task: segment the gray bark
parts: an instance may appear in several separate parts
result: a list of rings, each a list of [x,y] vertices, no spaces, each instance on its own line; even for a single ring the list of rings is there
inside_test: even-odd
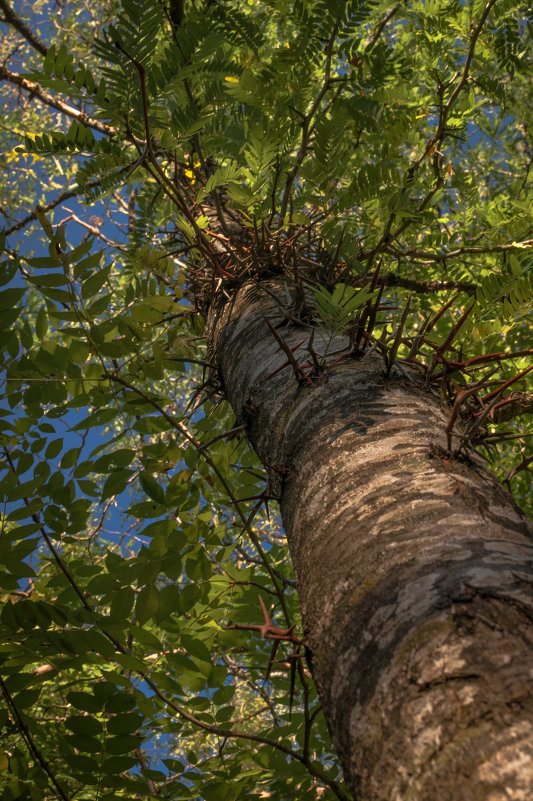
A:
[[[228,398],[279,491],[282,514],[299,589],[306,645],[331,735],[342,762],[349,787],[361,801],[529,801],[533,796],[533,590],[533,527],[476,454],[452,459],[446,451],[445,428],[449,413],[438,396],[417,376],[398,371],[386,378],[382,358],[372,353],[360,359],[344,359],[310,382],[298,382],[290,365],[273,374],[287,360],[264,320],[265,315],[291,348],[310,332],[287,317],[267,289],[286,304],[293,290],[280,279],[263,285],[246,284],[231,299],[221,295],[210,308],[207,337]],[[300,362],[309,359],[304,346],[294,353]]]

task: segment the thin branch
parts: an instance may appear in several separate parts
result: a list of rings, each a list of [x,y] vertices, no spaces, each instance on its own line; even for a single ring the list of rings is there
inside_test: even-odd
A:
[[[157,685],[145,674],[140,671],[136,671],[141,675],[152,690],[169,708],[175,711],[178,715],[199,728],[226,739],[228,737],[256,742],[272,747],[291,757],[305,766],[309,773],[329,787],[341,801],[350,801],[349,797],[340,787],[336,781],[328,777],[326,773],[317,768],[316,761],[312,761],[285,745],[262,736],[243,731],[221,728],[198,719],[176,704],[158,689]]]
[[[5,16],[5,21],[17,30],[31,45],[37,51],[45,57],[49,49],[35,34],[25,22],[19,18],[6,0],[0,0],[0,7],[3,11]]]
[[[27,725],[21,715],[2,678],[0,676],[0,687],[2,696],[4,697],[14,716],[18,726],[26,743],[28,749],[35,760],[40,764],[56,791],[58,796],[63,801],[69,801],[69,797],[57,780],[44,757],[37,746]]]
[[[509,433],[501,434],[498,432],[491,432],[493,433],[483,434],[482,443],[489,442],[489,444],[497,444],[501,442],[527,438],[533,436],[533,432],[529,433],[521,433],[515,434]]]
[[[124,245],[110,239],[106,236],[98,226],[92,225],[79,218],[72,210],[67,207],[64,207],[70,216],[63,220],[64,223],[68,222],[72,220],[87,230],[95,237],[99,239],[104,243],[118,251],[127,252],[128,248]]]
[[[140,156],[138,163],[143,163],[165,193],[184,214],[194,230],[198,240],[198,245],[203,245],[212,256],[217,256],[205,234],[199,227],[195,218],[178,188],[172,183],[159,164],[153,149],[149,118],[149,107],[146,86],[146,74],[143,65],[126,51],[119,43],[115,41],[115,45],[135,67],[138,73],[140,85],[146,143],[144,152]],[[148,167],[144,160],[148,155]]]
[[[40,213],[46,213],[51,210],[52,210],[65,201],[77,197],[83,190],[76,188],[78,189],[69,189],[57,196],[55,199],[44,206],[39,207]],[[5,231],[5,235],[8,236],[17,231],[23,228],[38,218],[37,212],[34,211],[21,220],[14,224],[8,229]],[[91,188],[96,186],[100,183],[100,179],[99,179],[88,182],[84,188]]]
[[[469,295],[473,295],[478,287],[478,285],[469,282],[436,280],[432,281],[421,281],[400,276],[393,273],[389,273],[378,278],[377,284],[389,287],[396,286],[408,289],[416,293],[425,293],[454,290],[459,291],[463,291]]]
[[[227,438],[230,439],[239,433],[243,432],[245,429],[245,425],[239,425],[229,430],[225,431],[209,440],[209,441],[201,445],[199,449],[200,451],[209,447],[218,440]],[[189,361],[188,359],[184,360],[185,361]]]
[[[385,27],[399,9],[401,5],[399,2],[398,4],[394,6],[387,12],[378,25],[375,31],[370,38],[369,42],[366,46],[366,51],[368,51],[369,47],[372,47],[380,37]]]
[[[533,248],[533,239],[528,239],[500,245],[479,246],[462,246],[446,253],[437,253],[430,251],[418,250],[411,248],[404,250],[397,249],[390,246],[383,248],[383,251],[398,258],[412,258],[435,261],[446,261],[447,259],[456,258],[466,254],[478,254],[497,253],[530,248]]]
[[[302,121],[302,131],[300,147],[294,161],[294,164],[288,174],[280,209],[280,228],[283,224],[291,193],[292,186],[301,165],[307,152],[311,130],[310,126],[314,116],[322,100],[330,87],[331,71],[331,65],[334,43],[338,29],[338,23],[335,23],[326,50],[326,59],[324,79],[322,86],[318,94],[309,111]]]
[[[509,485],[512,478],[516,475],[523,470],[527,470],[531,471],[530,465],[533,463],[533,454],[528,456],[524,456],[520,463],[516,465],[513,469],[508,472],[504,480],[505,483]]]
[[[213,471],[223,487],[230,501],[234,504],[243,526],[259,555],[271,579],[287,622],[290,620],[283,592],[278,583],[267,555],[252,527],[251,522],[262,501],[252,510],[251,514],[247,516],[241,508],[242,504],[235,496],[231,485],[223,475],[207,450],[201,450],[202,443],[191,435],[187,428],[182,422],[166,412],[159,403],[144,392],[116,374],[109,373],[105,375],[110,381],[114,381],[136,393],[154,408],[169,422],[171,426],[180,432],[202,457]]]
[[[49,106],[54,108],[84,125],[111,137],[117,133],[117,129],[89,116],[84,112],[72,106],[57,98],[42,88],[39,84],[29,80],[19,74],[7,69],[4,65],[0,64],[0,80],[6,80],[30,93]]]
[[[306,381],[312,386],[314,382],[305,372],[295,359],[292,349],[287,344],[279,334],[264,314],[263,318],[273,336],[281,349],[287,357],[287,363],[282,366],[285,367],[289,365],[292,367],[295,377],[298,382]],[[298,346],[302,345],[305,340],[305,338]]]
[[[473,27],[470,38],[470,44],[464,65],[463,72],[459,81],[449,98],[444,110],[443,116],[439,126],[440,131],[443,132],[445,123],[448,115],[459,94],[468,80],[470,67],[474,54],[477,41],[483,27],[490,11],[498,0],[489,0],[485,7],[477,25]]]
[[[507,399],[505,406],[495,408],[492,415],[494,422],[500,423],[505,422],[517,416],[524,414],[533,414],[533,393],[523,393],[517,392]]]
[[[238,544],[235,548],[235,551],[240,554],[243,560],[252,564],[255,564],[259,566],[263,566],[262,561],[256,558],[244,551]],[[282,582],[284,584],[294,589],[297,589],[296,581],[289,578],[275,568],[271,568],[275,574]],[[262,587],[260,588],[263,590],[266,588]]]
[[[457,77],[457,72],[452,79],[442,85],[439,81],[437,89],[439,100],[439,118],[436,131],[428,140],[422,153],[417,160],[413,162],[407,171],[401,193],[403,197],[424,159],[434,153],[435,182],[433,186],[416,209],[417,214],[423,211],[443,183],[439,168],[439,153],[435,151],[436,145],[440,148],[447,134],[446,129],[446,124],[449,114],[461,91],[467,83],[469,76],[469,70],[473,59],[477,41],[491,9],[498,0],[489,0],[485,7],[476,26],[471,26],[470,41],[461,77],[444,106],[444,93]],[[366,256],[370,261],[376,253],[382,252],[390,240],[395,238],[411,225],[416,217],[407,218],[397,230],[391,233],[396,214],[392,211],[385,226],[384,232],[375,248]]]
[[[143,679],[150,688],[165,704],[182,718],[195,726],[225,739],[229,737],[242,739],[267,745],[278,750],[303,764],[311,775],[323,782],[334,792],[341,801],[351,801],[335,781],[317,767],[315,762],[283,744],[259,735],[243,731],[228,729],[206,723],[192,715],[165,695],[145,670],[135,669],[136,673]],[[92,613],[93,609],[86,594],[80,589],[56,550],[50,542],[50,538],[46,534],[45,539],[57,564],[67,579],[86,610]],[[133,387],[116,375],[114,380],[135,391],[160,411],[163,416],[182,432],[192,444],[197,442],[183,425],[165,412],[159,405],[140,390]],[[112,635],[103,628],[102,632],[121,654],[127,654],[127,649]],[[232,495],[232,490],[205,453],[203,455],[225,486],[226,491]],[[40,759],[37,750],[33,752],[50,777],[51,773],[46,769],[46,763]],[[9,452],[5,451],[6,456],[15,475],[17,475],[12,461]],[[68,801],[68,797],[61,790],[60,795],[63,801]],[[271,572],[271,578],[277,588],[277,583]],[[25,725],[19,715],[21,728]],[[0,686],[4,687],[3,682]]]
[[[521,124],[523,125],[518,125],[519,130],[521,130],[523,137],[523,145],[525,152],[529,157],[526,167],[525,173],[515,197],[518,198],[526,185],[533,162],[533,150],[528,140],[528,127],[526,123]]]
[[[477,25],[472,25],[470,37],[470,42],[463,69],[460,79],[452,92],[445,105],[441,105],[440,109],[438,125],[435,134],[427,141],[426,146],[422,154],[414,164],[411,169],[413,174],[423,161],[427,157],[433,152],[434,148],[439,142],[441,145],[445,137],[446,123],[450,112],[461,91],[468,81],[470,68],[474,55],[476,44],[481,31],[491,9],[498,0],[489,0],[485,7]],[[439,86],[439,95],[443,104],[442,96],[444,92],[453,82],[459,73],[456,73],[454,77],[445,84]]]
[[[30,516],[40,527],[40,532],[46,544],[52,555],[54,560],[65,576],[87,611],[92,611],[83,593],[79,588],[63,560],[54,546],[50,537],[42,525],[38,514],[35,513]],[[20,479],[18,475],[10,453],[8,449],[4,447],[3,451],[13,473],[16,477],[20,486]],[[24,495],[23,500],[26,506],[30,506],[30,499]]]

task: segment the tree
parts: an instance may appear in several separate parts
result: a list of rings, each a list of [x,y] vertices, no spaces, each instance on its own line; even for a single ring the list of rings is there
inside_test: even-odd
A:
[[[1,298],[4,341],[2,585],[4,593],[1,689],[4,702],[6,798],[279,798],[443,799],[526,799],[533,788],[532,757],[530,443],[533,270],[530,172],[531,16],[526,4],[502,1],[398,4],[341,2],[153,3],[124,0],[120,9],[102,5],[102,26],[75,2],[50,15],[55,34],[0,0],[8,32],[0,74],[8,101],[3,160],[25,178],[4,188],[5,244]],[[303,612],[300,626],[292,572],[274,502],[278,500]],[[36,223],[42,232],[17,243],[17,233]],[[346,788],[328,743],[326,723],[344,772]],[[85,30],[96,32],[90,53]]]

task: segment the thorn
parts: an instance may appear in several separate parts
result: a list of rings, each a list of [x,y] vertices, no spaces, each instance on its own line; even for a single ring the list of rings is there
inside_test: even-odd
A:
[[[410,310],[412,295],[409,295],[403,311],[399,326],[396,332],[394,340],[388,351],[386,358],[386,374],[388,377],[396,359],[396,356],[401,342],[401,338],[405,327],[406,320]]]
[[[297,381],[300,383],[304,380],[314,387],[314,383],[311,379],[299,365],[294,357],[292,350],[282,338],[264,314],[263,317],[272,334],[280,346],[281,350],[286,354],[288,361],[292,368]]]

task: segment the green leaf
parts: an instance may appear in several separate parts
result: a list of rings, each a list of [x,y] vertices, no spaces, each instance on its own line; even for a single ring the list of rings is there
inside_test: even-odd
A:
[[[137,713],[122,713],[110,718],[107,724],[107,731],[112,734],[117,735],[131,734],[131,733],[140,729],[143,723],[143,716]]]
[[[65,45],[61,45],[57,51],[57,55],[55,59],[54,69],[55,75],[59,78],[63,77],[64,70],[67,62],[68,54],[67,49]]]
[[[41,340],[44,338],[48,330],[48,320],[45,307],[43,305],[39,310],[36,318],[35,325],[35,331],[38,339]]]
[[[196,657],[202,661],[211,664],[211,655],[209,650],[203,642],[197,638],[192,637],[184,634],[181,639],[182,644],[189,654]]]
[[[50,442],[46,449],[45,454],[46,459],[53,459],[61,452],[63,445],[63,439],[59,438]]]
[[[235,693],[236,687],[232,685],[227,685],[229,686],[219,688],[213,695],[213,699],[214,703],[221,705],[225,704],[230,701],[233,697]]]
[[[40,689],[29,689],[27,690],[23,690],[15,695],[13,700],[18,710],[22,710],[30,708],[34,706],[40,697],[41,691]]]
[[[12,289],[5,289],[0,292],[0,309],[3,310],[11,309],[12,307],[16,306],[25,294],[25,289],[14,288]]]
[[[130,710],[135,706],[135,700],[133,696],[126,692],[122,691],[113,695],[106,701],[105,706],[106,711],[112,713],[118,713]]]
[[[135,593],[131,587],[124,587],[115,592],[111,601],[110,616],[113,621],[121,621],[129,619],[135,600]]]
[[[70,767],[74,769],[76,772],[81,771],[85,773],[98,775],[99,771],[99,764],[97,760],[82,754],[69,753],[66,758]]]
[[[96,738],[89,736],[78,734],[74,734],[70,735],[66,735],[65,740],[75,749],[89,753],[97,754],[101,752],[102,748],[101,743]]]
[[[142,738],[130,735],[121,735],[119,736],[111,737],[106,739],[106,752],[109,754],[121,755],[130,753],[136,750],[141,744]]]
[[[145,471],[140,473],[139,478],[143,489],[149,497],[158,503],[164,505],[165,503],[165,492],[155,478]]]
[[[77,463],[80,454],[81,448],[72,448],[67,451],[62,455],[61,462],[61,469],[67,469],[73,466]]]
[[[100,290],[107,280],[108,280],[112,265],[110,264],[103,268],[94,272],[91,276],[84,281],[81,288],[81,294],[82,298],[87,299],[94,296]]]
[[[109,475],[106,480],[103,487],[101,497],[101,501],[104,501],[114,495],[120,494],[127,486],[134,473],[133,471],[122,468],[112,471]]]
[[[127,771],[137,763],[137,758],[125,756],[113,756],[104,760],[102,767],[103,773],[114,774],[120,774]]]
[[[55,65],[56,55],[55,46],[51,45],[49,48],[43,61],[42,67],[44,74],[48,76],[52,74]]]
[[[157,588],[153,585],[149,585],[142,588],[137,597],[135,609],[136,617],[138,624],[142,625],[155,615],[159,607],[159,594]]]
[[[91,713],[99,712],[101,709],[103,704],[91,693],[73,691],[68,693],[67,698],[68,703],[72,705],[74,708]]]
[[[97,720],[89,715],[78,715],[67,718],[65,722],[66,727],[75,734],[94,736],[100,734],[103,730],[102,724]]]

